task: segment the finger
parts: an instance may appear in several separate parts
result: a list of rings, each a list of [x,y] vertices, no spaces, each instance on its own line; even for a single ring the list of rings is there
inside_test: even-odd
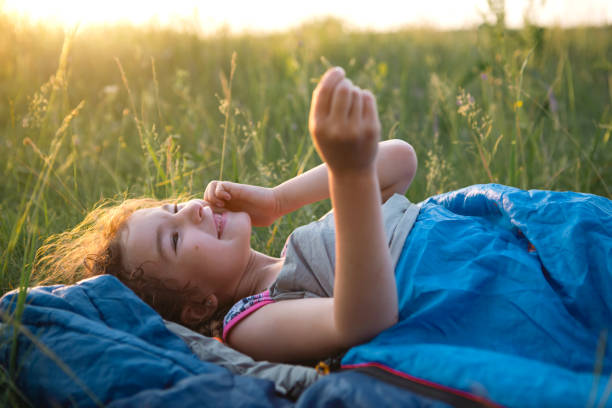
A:
[[[209,185],[206,190],[204,196],[204,201],[206,201],[210,206],[217,207],[223,207],[224,203],[216,198],[215,195],[215,186],[210,184]]]
[[[377,107],[376,100],[373,94],[368,90],[364,90],[363,105],[363,118],[367,120],[373,120],[378,118]]]
[[[363,93],[358,87],[354,87],[352,95],[352,104],[349,113],[349,117],[352,119],[361,119],[361,115],[363,110]]]
[[[331,111],[330,112],[331,116],[340,117],[347,117],[351,104],[351,95],[353,87],[352,82],[348,79],[344,78],[336,87],[332,99]]]
[[[221,182],[215,180],[210,182],[207,187],[204,194],[204,200],[211,204],[213,206],[220,207],[224,207],[224,202],[220,200],[218,196],[219,196],[218,192],[220,185],[221,187]]]
[[[344,70],[340,67],[336,67],[328,70],[323,76],[313,93],[311,112],[314,116],[326,116],[329,112],[331,104],[331,100],[334,90],[339,82],[343,79],[345,75]]]
[[[229,195],[232,200],[236,200],[241,201],[247,200],[247,201],[252,199],[252,195],[254,191],[254,187],[252,186],[239,183],[229,182],[223,182],[225,190]]]
[[[219,208],[225,206],[225,199],[224,194],[223,187],[221,182],[216,182],[210,189],[210,195],[207,197],[209,202],[214,206]]]
[[[204,200],[210,202],[214,197],[214,193],[216,186],[216,181],[213,181],[209,182],[205,190],[204,195]]]
[[[229,189],[226,183],[221,182],[217,184],[215,191],[215,195],[217,199],[229,200],[231,199],[231,195],[228,191]]]

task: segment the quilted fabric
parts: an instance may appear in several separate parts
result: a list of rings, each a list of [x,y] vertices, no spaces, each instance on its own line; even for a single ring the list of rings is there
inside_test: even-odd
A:
[[[398,374],[485,396],[497,403],[511,407],[568,407],[589,406],[590,397],[602,398],[608,377],[612,371],[612,338],[606,334],[612,326],[612,201],[598,196],[570,192],[528,191],[491,184],[474,186],[433,197],[421,203],[421,211],[404,247],[396,272],[400,308],[399,323],[366,344],[353,348],[343,359],[343,366],[350,367],[378,363]],[[606,352],[600,360],[602,375],[600,380],[595,374],[597,348],[600,341]]]

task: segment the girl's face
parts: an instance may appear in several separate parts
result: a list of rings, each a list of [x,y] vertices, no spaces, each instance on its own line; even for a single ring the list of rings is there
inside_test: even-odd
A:
[[[126,266],[130,271],[142,266],[145,274],[153,273],[158,278],[175,280],[181,287],[188,283],[198,288],[206,296],[211,293],[222,299],[233,296],[246,269],[250,254],[251,221],[249,214],[225,211],[221,213],[213,213],[212,208],[203,200],[192,200],[178,205],[168,204],[160,207],[138,210],[131,215],[120,237]]]

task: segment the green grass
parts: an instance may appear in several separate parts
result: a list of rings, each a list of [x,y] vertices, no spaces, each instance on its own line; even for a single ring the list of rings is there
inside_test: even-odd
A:
[[[340,21],[330,20],[310,23],[288,32],[270,35],[232,35],[222,32],[204,39],[194,32],[120,26],[68,32],[11,20],[0,12],[0,246],[0,293],[32,284],[30,273],[36,250],[45,238],[76,224],[101,198],[151,196],[162,198],[182,193],[201,195],[208,181],[220,177],[238,182],[272,186],[319,163],[306,128],[311,94],[317,79],[329,65],[342,65],[357,85],[371,89],[377,97],[384,138],[399,138],[411,142],[419,157],[419,172],[407,195],[415,203],[436,193],[477,183],[496,182],[520,187],[589,192],[610,197],[612,188],[612,110],[612,27],[571,29],[543,28],[529,25],[520,31],[506,29],[502,23],[487,24],[470,31],[444,32],[412,30],[384,33],[347,30]],[[327,201],[291,214],[270,228],[256,229],[252,246],[277,256],[290,230],[319,216],[330,207]],[[14,373],[0,372],[0,385]],[[231,74],[234,51],[235,71]]]

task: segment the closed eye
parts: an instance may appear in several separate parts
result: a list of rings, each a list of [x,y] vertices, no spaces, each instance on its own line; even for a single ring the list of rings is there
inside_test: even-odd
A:
[[[172,235],[172,245],[175,252],[176,254],[177,249],[177,245],[179,237],[179,236],[178,232],[174,232]],[[175,203],[174,204],[173,212],[176,213],[178,212],[178,205],[179,204]]]
[[[176,254],[177,248],[177,243],[179,238],[179,234],[180,233],[176,232],[172,234],[172,245],[175,252]]]

